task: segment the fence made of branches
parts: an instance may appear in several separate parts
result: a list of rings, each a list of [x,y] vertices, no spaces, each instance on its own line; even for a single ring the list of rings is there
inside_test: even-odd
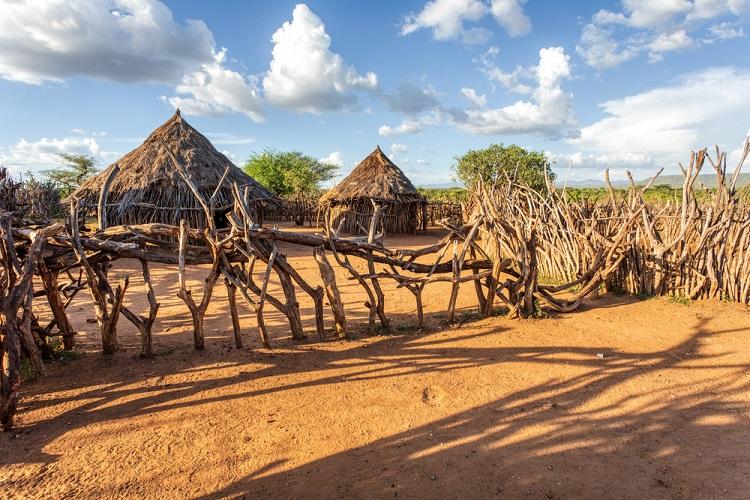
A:
[[[306,223],[310,228],[315,223],[317,226],[319,213],[317,199],[313,198],[297,198],[293,199],[283,199],[281,204],[267,208],[265,212],[265,220],[270,223],[275,222],[292,222],[298,226],[304,226]]]
[[[272,346],[265,323],[266,305],[280,311],[294,340],[305,338],[297,294],[308,294],[314,306],[315,335],[347,338],[351,330],[333,266],[338,266],[367,294],[368,328],[372,332],[390,327],[383,282],[390,281],[413,294],[418,326],[424,323],[422,296],[426,286],[440,282],[451,284],[444,311],[446,321],[454,321],[460,285],[471,283],[479,313],[489,317],[501,306],[510,318],[528,317],[544,306],[561,312],[577,309],[588,295],[603,289],[620,289],[634,293],[683,294],[689,297],[719,297],[747,304],[750,299],[750,210],[737,198],[736,183],[742,163],[728,174],[725,154],[718,151],[712,159],[705,150],[692,154],[688,167],[683,168],[685,181],[681,205],[648,205],[642,195],[654,181],[640,187],[632,183],[626,197],[593,203],[572,201],[550,183],[545,195],[511,181],[491,186],[477,185],[471,195],[468,223],[439,222],[448,231],[440,242],[416,249],[395,249],[383,244],[384,206],[374,203],[365,236],[343,238],[340,221],[327,220],[322,233],[282,231],[256,225],[247,193],[232,184],[233,202],[228,229],[218,229],[210,216],[206,228],[193,228],[184,219],[179,225],[147,224],[108,227],[100,215],[98,229],[87,232],[80,223],[78,201],[72,199],[68,228],[60,224],[30,225],[8,211],[0,215],[0,340],[2,344],[2,370],[0,384],[0,424],[10,428],[17,398],[21,358],[26,357],[42,372],[49,337],[61,336],[69,350],[76,343],[66,309],[79,291],[88,289],[105,355],[118,350],[117,327],[121,316],[134,324],[141,336],[141,356],[152,355],[152,330],[160,308],[149,269],[153,263],[173,266],[178,278],[178,296],[184,302],[191,322],[195,349],[204,349],[204,320],[216,285],[222,282],[227,289],[234,341],[239,348],[243,343],[238,308],[242,303],[254,313],[259,337],[266,349]],[[148,310],[132,311],[124,300],[130,285],[127,277],[113,284],[107,272],[113,261],[126,258],[139,260],[146,288]],[[280,244],[308,247],[320,273],[319,285],[305,280],[280,250]],[[708,161],[714,168],[720,185],[710,200],[697,200],[692,191],[696,176]],[[202,197],[175,154],[169,157],[207,215],[212,213],[216,200]],[[200,290],[187,287],[185,276],[188,266],[208,266],[208,274]],[[54,321],[41,325],[31,306],[35,299],[46,301]],[[268,286],[272,277],[280,286],[272,293]],[[256,266],[264,270],[260,281],[254,271]],[[366,271],[353,263],[356,258],[366,265]],[[745,146],[742,161],[750,154],[750,145]],[[108,198],[104,183],[100,199]]]

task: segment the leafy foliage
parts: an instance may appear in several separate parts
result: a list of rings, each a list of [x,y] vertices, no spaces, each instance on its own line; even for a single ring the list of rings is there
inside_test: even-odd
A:
[[[334,165],[321,162],[314,158],[297,151],[283,152],[272,150],[265,150],[261,152],[252,154],[244,166],[244,171],[268,189],[278,196],[295,198],[315,196],[320,193],[319,183],[331,179],[338,167]]]
[[[454,170],[458,179],[462,181],[468,188],[480,180],[492,184],[503,181],[507,177],[518,180],[529,185],[533,189],[541,191],[546,189],[545,171],[551,180],[555,178],[549,163],[543,152],[529,151],[517,145],[494,144],[484,149],[478,150],[471,150],[456,159]]]
[[[457,203],[468,201],[468,193],[466,189],[462,188],[455,187],[451,188],[418,188],[418,191],[430,202]]]
[[[72,193],[76,189],[86,180],[94,175],[98,172],[96,161],[93,157],[83,154],[77,155],[64,153],[59,155],[62,166],[56,169],[42,171],[42,175],[59,186],[61,195],[65,197]]]

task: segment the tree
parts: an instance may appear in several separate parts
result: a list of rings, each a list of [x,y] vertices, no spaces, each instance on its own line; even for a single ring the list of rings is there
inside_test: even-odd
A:
[[[296,151],[286,152],[281,152],[273,150],[265,150],[261,152],[252,154],[244,166],[244,171],[276,195],[283,197],[302,198],[313,196],[319,193],[319,183],[331,179],[338,167],[331,164],[325,163]]]
[[[549,162],[543,152],[529,151],[517,145],[494,144],[484,149],[478,150],[471,150],[461,156],[457,157],[454,169],[457,178],[469,188],[480,179],[485,182],[493,184],[505,180],[507,174],[509,178],[518,180],[527,184],[533,189],[539,191],[546,190],[545,171],[550,179],[554,179],[554,174],[551,170]]]
[[[78,155],[63,153],[58,156],[60,156],[61,167],[53,170],[46,170],[42,171],[42,175],[59,186],[63,198],[69,195],[76,189],[87,179],[95,175],[98,171],[96,164],[96,160],[91,156],[83,154]]]

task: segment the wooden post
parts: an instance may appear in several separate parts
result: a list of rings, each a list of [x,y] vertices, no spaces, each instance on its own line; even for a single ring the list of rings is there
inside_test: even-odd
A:
[[[346,325],[346,320],[344,307],[336,282],[334,271],[326,257],[324,247],[320,246],[313,249],[313,255],[318,265],[330,306],[334,316],[335,327],[336,333],[339,338],[347,338],[349,337]]]
[[[42,258],[39,263],[39,273],[50,308],[56,325],[62,336],[63,346],[65,350],[70,350],[74,348],[75,344],[75,334],[65,311],[65,305],[60,294],[58,281],[59,271],[49,271]]]
[[[225,277],[225,282],[233,330],[236,348],[239,349],[243,347],[241,336],[241,331],[236,301],[236,296],[237,288],[229,279]]]

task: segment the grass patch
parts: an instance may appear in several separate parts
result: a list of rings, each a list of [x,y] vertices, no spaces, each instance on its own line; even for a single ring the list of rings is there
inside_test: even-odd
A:
[[[687,306],[691,304],[692,302],[688,297],[681,295],[673,295],[668,297],[668,300],[673,303]]]
[[[48,338],[48,345],[50,349],[52,360],[66,363],[84,356],[84,353],[80,351],[70,350],[65,350],[62,340],[56,337]]]

